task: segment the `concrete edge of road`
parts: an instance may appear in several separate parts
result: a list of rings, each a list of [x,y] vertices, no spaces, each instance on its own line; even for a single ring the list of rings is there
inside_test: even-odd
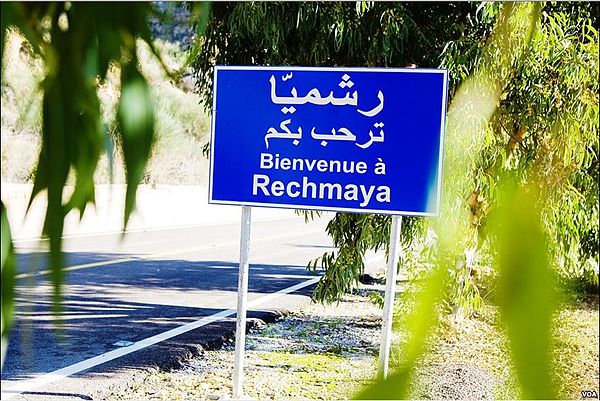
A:
[[[177,230],[201,227],[208,227],[232,224],[239,224],[239,221],[230,219],[226,220],[218,221],[194,224],[167,226],[161,226],[140,228],[121,230],[113,230],[63,235],[61,239],[93,237],[122,234],[152,232]],[[13,238],[13,243],[41,242],[49,240],[47,238],[39,237],[23,237],[21,238]],[[269,217],[257,218],[253,221],[267,222],[289,220],[296,218],[295,216],[291,216],[287,217]]]
[[[208,188],[204,185],[140,185],[137,194],[137,207],[130,219],[127,232],[141,232],[167,229],[238,223],[240,219],[240,206],[208,204]],[[77,211],[71,211],[65,218],[64,233],[66,237],[82,235],[99,235],[121,233],[123,223],[125,186],[120,184],[112,185],[96,185],[96,199],[94,204],[90,204],[82,217]],[[32,184],[15,184],[2,182],[1,198],[6,208],[14,241],[39,241],[46,212],[46,199],[43,193],[35,198],[29,206],[29,199],[32,188]],[[263,207],[255,207],[254,221],[276,220],[294,217],[294,211],[285,208]],[[65,197],[72,191],[73,187],[65,187]]]

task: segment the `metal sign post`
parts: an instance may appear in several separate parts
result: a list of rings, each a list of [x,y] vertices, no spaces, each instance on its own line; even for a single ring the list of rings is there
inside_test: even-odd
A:
[[[402,220],[402,216],[392,216],[392,222],[390,234],[389,252],[388,267],[386,277],[386,288],[384,304],[382,331],[379,356],[379,373],[383,378],[387,378],[391,345],[393,313],[397,275],[397,270],[399,255],[399,246]]]
[[[240,249],[238,280],[238,292],[235,351],[235,360],[233,378],[233,399],[240,399],[243,394],[244,364],[245,346],[246,324],[248,283],[249,267],[250,236],[251,230],[251,206],[242,206],[241,230]]]

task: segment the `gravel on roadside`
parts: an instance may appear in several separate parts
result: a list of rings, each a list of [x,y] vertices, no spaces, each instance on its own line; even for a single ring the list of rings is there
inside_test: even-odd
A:
[[[362,290],[354,295],[347,295],[337,304],[324,306],[312,303],[271,324],[256,328],[247,336],[244,389],[245,395],[254,399],[348,399],[375,377],[382,311],[368,297],[369,291]],[[138,399],[156,400],[161,399],[223,399],[231,397],[234,349],[234,340],[230,339],[218,349],[205,351],[198,357],[187,362],[180,368],[169,372],[159,371],[149,372],[144,378],[109,396],[113,400]]]
[[[363,285],[354,295],[345,295],[339,303],[325,306],[312,303],[269,324],[253,318],[252,331],[247,335],[245,366],[244,394],[250,399],[267,400],[350,399],[376,377],[382,311],[374,301],[382,292],[383,286],[379,283],[372,285]],[[216,349],[205,349],[199,356],[183,363],[181,367],[170,371],[150,371],[142,378],[106,397],[111,400],[126,400],[130,399],[155,400],[203,399],[208,400],[229,399],[232,395],[232,380],[234,360],[234,338],[230,338]],[[502,378],[475,358],[468,358],[473,338],[469,335],[457,344],[447,344],[439,350],[437,346],[419,365],[411,387],[411,397],[418,399],[467,399],[490,400],[495,398],[497,387],[502,385]],[[393,342],[397,346],[406,336],[402,327],[395,327]],[[479,329],[475,331],[484,337],[490,333]],[[476,355],[484,351],[476,346]]]

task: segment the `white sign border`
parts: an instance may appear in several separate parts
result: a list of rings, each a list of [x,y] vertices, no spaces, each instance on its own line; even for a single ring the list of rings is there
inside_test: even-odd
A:
[[[448,98],[448,69],[418,68],[336,67],[314,67],[292,66],[249,66],[213,65],[213,89],[211,129],[208,204],[214,204],[244,206],[253,206],[275,208],[343,212],[370,214],[401,215],[411,216],[434,217],[439,216],[441,204],[441,199],[443,168],[443,157],[446,129],[446,117]],[[420,212],[389,210],[365,209],[304,205],[297,205],[281,203],[248,202],[217,200],[213,199],[214,145],[216,114],[217,73],[220,70],[239,70],[306,71],[345,71],[368,72],[392,72],[415,73],[436,73],[444,75],[442,93],[444,97],[441,110],[440,141],[438,160],[438,180],[436,189],[437,197],[436,210],[432,212]]]

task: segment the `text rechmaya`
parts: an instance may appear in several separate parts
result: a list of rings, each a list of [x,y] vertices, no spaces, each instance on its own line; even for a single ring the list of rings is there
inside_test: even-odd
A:
[[[382,203],[391,203],[391,192],[389,187],[385,185],[344,184],[332,182],[314,182],[304,175],[300,179],[287,181],[272,180],[268,174],[253,174],[252,193],[255,196],[259,194],[276,197],[285,196],[292,198],[339,200],[354,201],[358,203],[360,207],[365,207],[373,200]],[[368,163],[364,161],[293,158],[282,157],[278,154],[260,153],[260,170],[285,170],[328,173],[356,174],[363,175],[369,171]],[[379,157],[373,168],[373,172],[378,175],[384,175],[386,171],[385,163]]]

